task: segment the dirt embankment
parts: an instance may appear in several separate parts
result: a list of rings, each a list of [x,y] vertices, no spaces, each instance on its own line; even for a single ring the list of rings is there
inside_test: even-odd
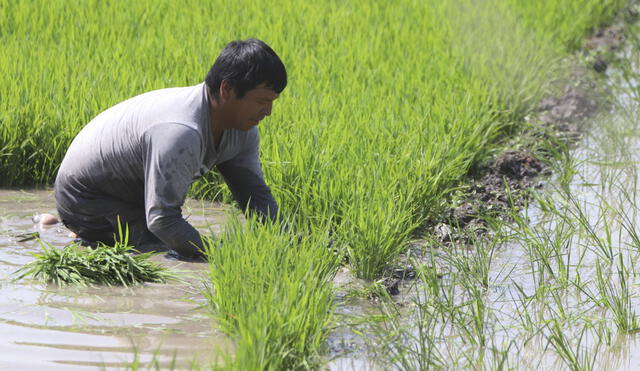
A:
[[[544,186],[540,175],[549,175],[551,171],[544,161],[550,154],[545,151],[536,151],[532,149],[512,150],[501,153],[473,179],[466,199],[458,206],[449,210],[446,218],[433,227],[433,235],[439,243],[446,244],[462,238],[461,234],[455,235],[453,231],[461,229],[465,232],[481,232],[487,228],[484,217],[504,214],[511,206],[511,202],[521,206],[527,198],[527,190]],[[594,79],[589,77],[583,67],[577,67],[562,95],[544,98],[539,104],[534,115],[528,120],[533,127],[566,143],[571,143],[580,137],[583,125],[587,120],[594,117],[602,107],[604,99],[603,90]],[[585,41],[585,58],[596,72],[605,72],[614,57],[614,53],[624,44],[624,22],[621,22],[599,29]],[[627,9],[624,16],[637,18],[638,12]],[[532,143],[531,148],[537,147],[537,143]]]
[[[513,204],[520,207],[524,204],[532,188],[540,188],[544,186],[543,175],[550,175],[551,171],[546,160],[552,155],[547,151],[537,151],[532,148],[540,148],[539,143],[531,143],[530,149],[510,150],[501,153],[486,166],[478,171],[476,176],[472,179],[464,200],[446,212],[444,218],[427,229],[427,234],[432,236],[432,246],[445,248],[455,245],[464,245],[469,243],[469,236],[484,235],[488,230],[487,216],[500,217],[507,215]],[[531,137],[541,141],[548,141],[550,136],[570,145],[579,138],[586,121],[594,117],[604,106],[603,88],[585,70],[585,66],[576,66],[575,71],[568,81],[562,95],[548,97],[542,100],[528,121],[540,135]],[[621,48],[624,42],[624,25],[640,18],[635,6],[624,11],[620,20],[614,24],[597,30],[585,40],[583,51],[587,66],[599,73],[604,73],[615,58],[615,52]],[[388,292],[392,295],[399,294],[403,281],[414,279],[415,273],[410,266],[396,268],[384,282]]]

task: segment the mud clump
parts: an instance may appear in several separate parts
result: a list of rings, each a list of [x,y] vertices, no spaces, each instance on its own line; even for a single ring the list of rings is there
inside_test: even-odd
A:
[[[624,30],[623,25],[612,25],[598,29],[586,40],[584,45],[587,50],[601,50],[614,51],[621,47],[625,41]],[[630,8],[628,11],[631,16],[637,10]]]
[[[559,97],[549,97],[542,100],[538,107],[538,111],[541,112],[540,120],[545,123],[550,124],[559,124],[580,121],[592,116],[596,113],[598,106],[594,98],[590,97],[583,89],[574,87],[568,87],[563,95]]]
[[[512,207],[524,205],[530,189],[543,187],[543,183],[539,176],[548,175],[552,172],[545,162],[548,153],[526,149],[521,150],[508,150],[498,155],[487,165],[478,171],[476,176],[471,182],[463,201],[445,213],[445,217],[430,228],[430,235],[437,245],[470,244],[472,239],[484,236],[489,229],[488,220],[492,218],[506,219]],[[530,118],[530,122],[541,128],[543,132],[553,132],[555,136],[567,142],[572,142],[579,138],[583,123],[597,113],[599,108],[597,97],[593,92],[593,87],[582,78],[581,82],[567,87],[562,95],[545,98],[537,107],[535,117]]]
[[[485,216],[495,216],[509,209],[512,203],[522,204],[524,199],[521,195],[522,191],[541,185],[536,179],[539,175],[549,173],[548,169],[541,160],[530,153],[523,151],[506,151],[501,154],[485,169],[484,174],[480,178],[473,181],[466,199],[460,206],[450,209],[448,215],[448,219],[436,226],[437,234],[442,242],[447,242],[456,237],[452,236],[452,229],[447,224],[470,231],[483,233],[487,228],[486,223],[479,218]]]
[[[570,138],[576,138],[580,132],[578,124],[588,118],[594,116],[598,109],[597,99],[587,92],[588,87],[581,87],[567,87],[564,94],[558,97],[549,97],[542,100],[538,107],[539,116],[538,120],[544,125],[554,127],[559,137]]]
[[[516,151],[508,151],[503,153],[496,159],[492,165],[492,173],[519,180],[537,175],[542,171],[543,167],[540,161],[532,156],[532,155]]]
[[[609,25],[596,30],[591,36],[586,39],[583,45],[583,52],[587,57],[591,66],[596,72],[603,73],[608,69],[610,59],[614,58],[613,56],[614,52],[622,48],[626,40],[624,23],[634,23],[639,19],[638,5],[633,5],[626,8],[622,13],[622,17],[617,24]]]

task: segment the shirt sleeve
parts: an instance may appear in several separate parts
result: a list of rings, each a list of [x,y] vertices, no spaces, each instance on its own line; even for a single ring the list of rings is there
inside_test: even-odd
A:
[[[253,128],[249,132],[244,146],[237,156],[225,162],[218,164],[217,167],[224,179],[234,197],[242,209],[257,213],[262,220],[268,220],[275,221],[278,216],[278,206],[264,180],[261,165],[259,159],[259,137],[257,128]]]
[[[148,229],[161,240],[171,249],[186,257],[199,257],[203,248],[200,233],[182,217],[182,208],[190,185],[196,172],[199,168],[202,145],[201,139],[196,131],[184,125],[175,123],[169,123],[156,125],[145,132],[144,137],[143,159],[145,188],[145,215]]]

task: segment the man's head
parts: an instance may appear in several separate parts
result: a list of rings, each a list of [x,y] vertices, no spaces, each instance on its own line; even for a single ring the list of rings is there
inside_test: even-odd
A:
[[[273,50],[265,43],[256,39],[249,39],[242,41],[234,41],[228,44],[217,59],[204,80],[215,102],[216,110],[224,119],[225,127],[247,130],[256,125],[263,117],[271,114],[272,103],[287,85],[287,75],[283,63]]]

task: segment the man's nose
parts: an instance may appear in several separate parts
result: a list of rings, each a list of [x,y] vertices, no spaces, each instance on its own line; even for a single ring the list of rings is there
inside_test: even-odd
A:
[[[268,103],[265,109],[265,116],[270,116],[272,111],[272,102],[271,102],[269,103]]]

